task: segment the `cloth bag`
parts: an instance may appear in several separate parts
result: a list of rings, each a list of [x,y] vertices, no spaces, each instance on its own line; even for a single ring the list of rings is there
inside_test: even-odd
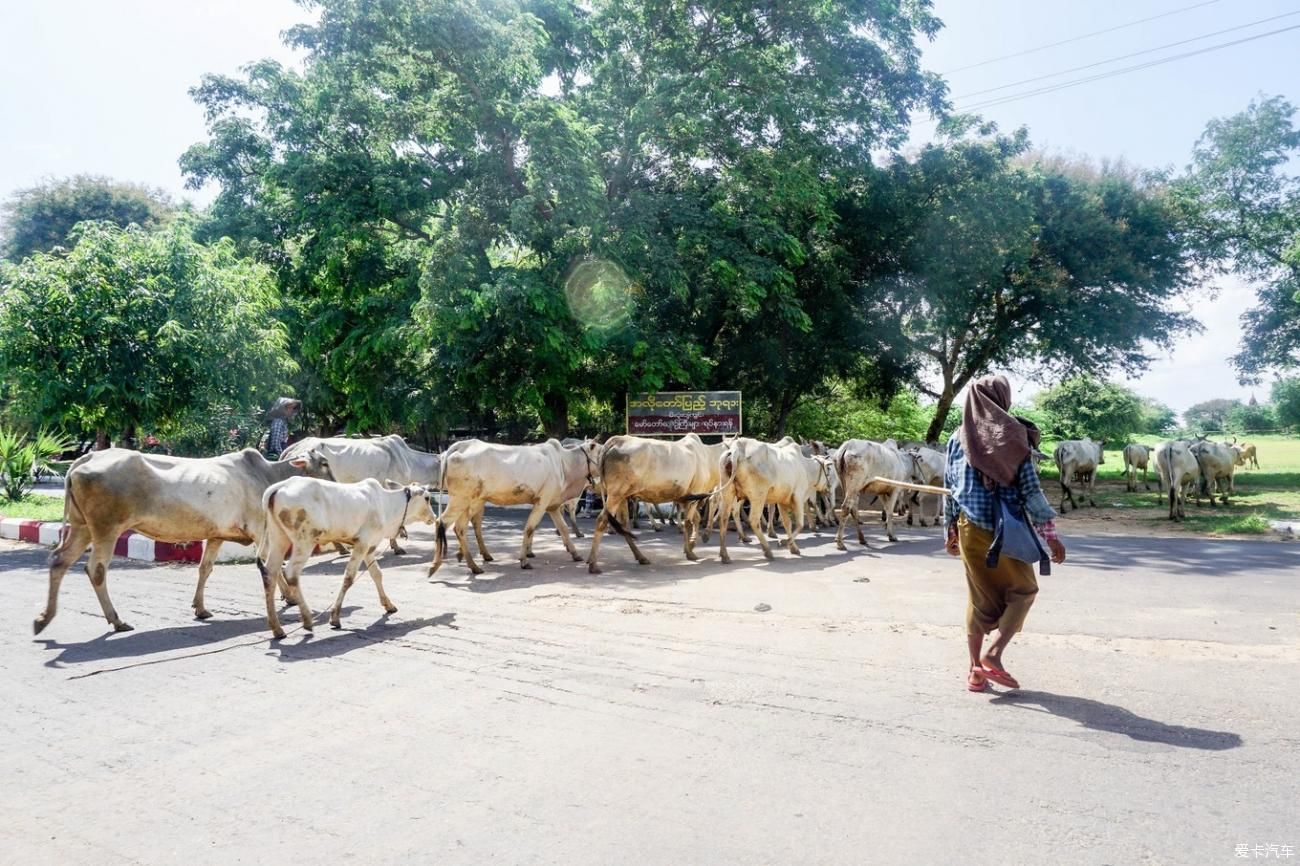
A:
[[[996,504],[994,511],[994,537],[986,559],[986,566],[994,568],[1002,555],[1031,564],[1037,561],[1041,577],[1051,574],[1051,559],[1042,541],[1025,516],[1023,502],[1017,490],[998,485],[995,496]]]

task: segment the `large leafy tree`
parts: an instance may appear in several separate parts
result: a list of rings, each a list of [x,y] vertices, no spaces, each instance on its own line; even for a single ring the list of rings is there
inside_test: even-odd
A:
[[[916,386],[937,401],[927,438],[937,437],[957,393],[973,379],[997,367],[1020,367],[1055,376],[1081,372],[1139,371],[1149,363],[1151,346],[1169,347],[1177,336],[1198,326],[1170,303],[1195,284],[1197,258],[1179,199],[1169,194],[1162,179],[1113,166],[1100,167],[1032,157],[1024,131],[1010,136],[995,135],[942,140],[909,157],[897,156],[882,170],[868,176],[846,221],[857,252],[858,278],[870,287],[873,318],[896,337],[899,351],[917,363]]]
[[[1239,399],[1215,398],[1190,406],[1183,414],[1183,422],[1186,427],[1202,431],[1222,431],[1226,429],[1230,417],[1244,406]]]
[[[1122,448],[1133,434],[1140,431],[1143,425],[1144,413],[1141,398],[1123,386],[1081,375],[1065,381],[1036,395],[1034,403],[1049,418],[1049,433],[1057,437],[1071,439],[1087,437],[1103,440],[1115,448]]]
[[[886,389],[893,380],[862,358],[875,356],[856,282],[844,265],[836,204],[845,177],[869,162],[872,149],[900,142],[910,109],[939,104],[939,83],[920,71],[916,40],[938,29],[925,0],[886,4],[854,0],[799,4],[741,2],[517,0],[323,0],[318,22],[292,30],[290,40],[306,52],[302,73],[263,61],[238,78],[208,76],[194,94],[208,112],[210,137],[182,160],[194,184],[220,183],[211,232],[232,235],[272,263],[293,301],[306,367],[318,368],[318,397],[363,426],[402,421],[404,413],[449,410],[484,421],[512,406],[532,411],[550,434],[565,430],[574,399],[614,401],[626,389],[737,384],[773,407],[776,427],[831,374],[862,368]]]
[[[274,317],[280,304],[268,269],[236,255],[232,241],[205,246],[194,241],[188,220],[179,219],[153,234],[135,226],[124,229],[105,222],[84,223],[74,231],[70,250],[34,254],[17,264],[0,263],[0,364],[19,412],[42,423],[99,431],[101,440],[107,432],[128,431],[138,425],[163,426],[215,405],[246,407],[266,403],[291,370],[285,330]]]
[[[1211,121],[1195,146],[1191,169],[1181,181],[1181,188],[1201,209],[1202,242],[1243,276],[1258,286],[1258,304],[1243,315],[1244,343],[1233,361],[1244,382],[1258,382],[1268,369],[1300,365],[1300,174],[1295,167],[1300,157],[1300,130],[1295,127],[1296,108],[1280,96],[1255,101],[1240,114]]]
[[[0,256],[15,261],[37,252],[47,252],[61,245],[66,245],[73,227],[80,222],[94,220],[108,221],[122,227],[134,224],[149,228],[158,225],[174,208],[164,192],[136,184],[119,182],[100,176],[78,175],[64,180],[52,180],[18,192],[0,207]]]

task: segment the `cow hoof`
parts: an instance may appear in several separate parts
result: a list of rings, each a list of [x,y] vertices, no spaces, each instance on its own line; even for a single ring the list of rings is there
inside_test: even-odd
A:
[[[764,557],[769,561],[774,561],[774,557],[773,553],[769,550],[770,551],[764,551]]]
[[[132,631],[135,629],[127,623],[120,621],[114,624],[114,632],[127,632]]]
[[[720,561],[725,564],[730,564],[731,559],[728,555],[724,554],[720,556]]]
[[[589,564],[588,570],[589,574],[596,575],[601,574],[602,570],[594,564]]]
[[[212,613],[205,609],[199,609],[201,610],[196,610],[195,615],[196,619],[205,620],[212,617]]]
[[[801,550],[796,547],[789,548],[789,552],[793,555],[797,556],[801,556]]]
[[[393,554],[401,556],[406,554],[406,549],[399,547],[393,547],[392,550]]]
[[[330,627],[335,630],[341,630],[342,627],[340,621],[331,618]]]
[[[535,557],[535,553],[531,551],[530,550],[527,554],[528,559],[529,558],[533,558]],[[491,561],[489,560],[484,560],[487,561]]]
[[[484,573],[484,569],[478,567],[474,567],[470,569],[470,570],[473,575],[480,575]]]
[[[571,555],[573,562],[580,562],[584,561],[581,555],[574,553]]]
[[[495,561],[494,557],[489,554],[484,553],[482,557],[484,562],[491,562]]]
[[[888,540],[891,542],[897,542],[897,538],[893,535],[892,534],[887,536]]]
[[[651,561],[647,558],[642,557],[637,559],[638,565],[649,565]]]
[[[837,542],[836,548],[841,551],[847,551],[847,548],[843,542]]]
[[[521,569],[526,570],[532,570],[532,564],[525,559],[520,562]]]
[[[700,557],[693,553],[686,553],[685,555],[688,560],[693,561],[699,561]]]
[[[285,632],[281,629],[273,630],[273,640],[283,640],[286,636]]]
[[[34,634],[40,634],[50,621],[44,615],[40,615],[34,620],[33,629]]]

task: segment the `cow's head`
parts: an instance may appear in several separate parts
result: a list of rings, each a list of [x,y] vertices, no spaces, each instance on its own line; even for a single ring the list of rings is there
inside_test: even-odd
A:
[[[406,510],[405,522],[419,521],[433,525],[436,519],[436,493],[420,484],[406,485],[405,492],[408,499]]]
[[[335,479],[327,459],[323,453],[318,449],[313,448],[303,455],[291,459],[290,465],[301,471],[305,476],[333,481]]]

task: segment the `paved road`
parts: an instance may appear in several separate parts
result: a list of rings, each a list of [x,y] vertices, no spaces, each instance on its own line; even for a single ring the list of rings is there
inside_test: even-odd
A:
[[[1282,543],[1092,537],[1073,540],[1071,564],[1047,580],[1026,632],[1006,658],[1024,690],[973,696],[963,690],[962,577],[931,531],[910,531],[899,544],[841,555],[827,537],[804,544],[805,557],[764,564],[754,549],[739,548],[734,566],[683,561],[675,537],[642,533],[655,565],[637,568],[620,541],[604,545],[607,574],[594,578],[566,558],[553,535],[539,534],[536,569],[524,573],[512,560],[472,583],[454,563],[428,582],[429,533],[416,530],[409,555],[385,561],[386,587],[401,610],[384,618],[368,581],[352,589],[341,630],[292,631],[284,642],[268,641],[252,566],[219,566],[208,587],[212,621],[188,618],[195,567],[116,562],[109,579],[117,607],[136,632],[109,635],[82,573],[69,574],[59,617],[35,640],[29,626],[44,596],[43,551],[15,544],[0,549],[0,607],[10,615],[0,646],[6,700],[0,712],[0,862],[225,864],[239,862],[662,864],[801,863],[1233,863],[1237,844],[1290,844],[1300,851],[1300,620],[1300,546]],[[342,560],[318,558],[305,585],[317,612],[326,609],[338,586]],[[515,544],[514,517],[492,520],[488,543],[503,557]]]

